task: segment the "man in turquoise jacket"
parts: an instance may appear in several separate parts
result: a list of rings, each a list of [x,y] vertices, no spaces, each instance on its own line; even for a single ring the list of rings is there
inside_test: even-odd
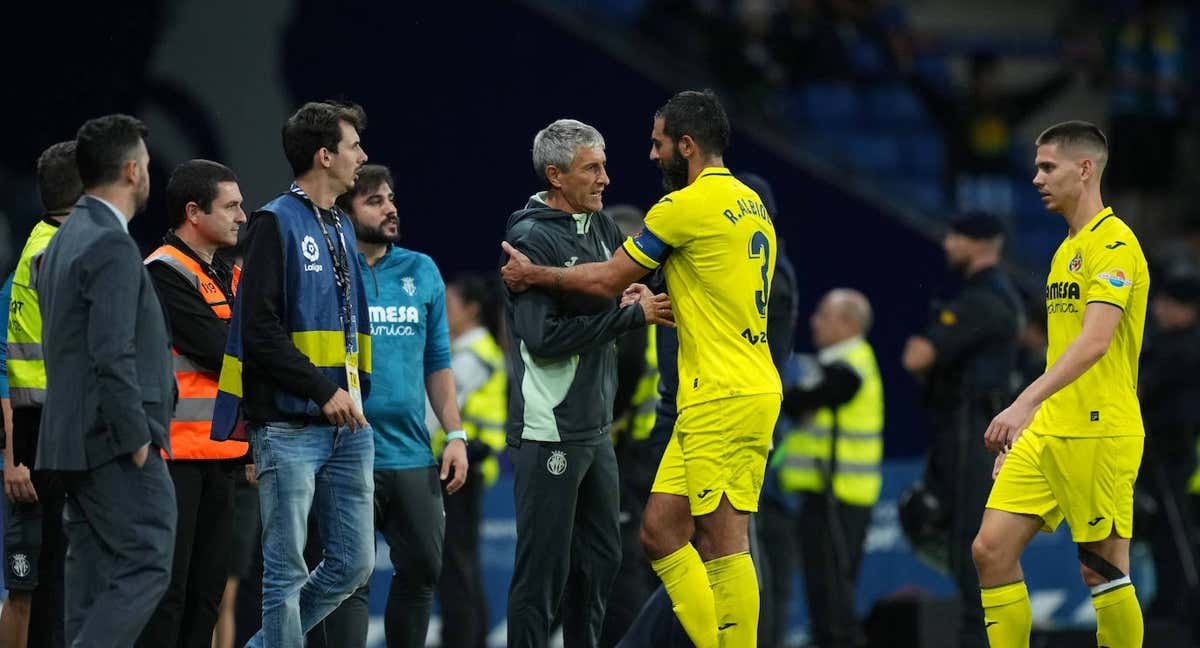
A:
[[[375,434],[375,490],[376,524],[389,546],[394,572],[385,613],[385,631],[388,646],[423,647],[442,563],[444,519],[440,480],[447,481],[446,493],[454,494],[467,479],[466,435],[462,427],[451,369],[444,283],[434,262],[426,255],[394,245],[400,237],[391,173],[381,165],[366,165],[360,168],[354,189],[340,197],[337,203],[352,219],[360,253],[359,266],[369,307],[375,374],[387,378],[375,381],[364,412]],[[363,587],[326,620],[326,637],[332,646],[364,646],[367,627],[367,591]],[[440,469],[431,449],[430,433],[424,422],[426,394],[443,429],[450,430]]]

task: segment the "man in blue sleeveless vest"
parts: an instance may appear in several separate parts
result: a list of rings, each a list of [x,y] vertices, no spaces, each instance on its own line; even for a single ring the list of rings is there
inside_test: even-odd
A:
[[[357,132],[365,127],[365,113],[356,105],[314,101],[301,107],[283,126],[283,145],[296,179],[289,190],[265,205],[249,221],[242,288],[233,314],[213,420],[212,437],[219,440],[249,438],[257,467],[263,526],[263,627],[247,646],[289,648],[303,645],[303,636],[368,579],[373,569],[373,436],[362,413],[362,401],[369,393],[371,364],[369,320],[351,222],[335,205],[335,198],[351,189],[366,158]],[[313,509],[324,535],[324,560],[309,574],[303,559],[309,510]],[[238,422],[244,414],[245,430]]]

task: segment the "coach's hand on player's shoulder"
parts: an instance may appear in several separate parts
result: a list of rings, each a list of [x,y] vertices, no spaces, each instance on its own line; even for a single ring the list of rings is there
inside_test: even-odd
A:
[[[452,476],[451,480],[446,485],[447,494],[454,494],[466,483],[468,470],[467,446],[465,442],[460,439],[454,439],[447,444],[443,451],[440,478],[443,482]]]
[[[637,302],[642,308],[646,326],[657,324],[673,328],[676,326],[669,297],[666,293],[656,295],[642,296]]]
[[[29,468],[23,464],[12,465],[10,460],[4,467],[3,473],[4,489],[5,496],[11,501],[18,502],[34,503],[38,501],[37,493],[32,482]]]
[[[501,270],[501,276],[507,287],[513,292],[523,292],[530,287],[529,278],[533,265],[527,256],[505,241],[501,241],[501,248],[510,257]]]
[[[984,436],[985,445],[990,452],[997,453],[1008,449],[1030,422],[1037,408],[1027,404],[1019,398],[1013,404],[995,416],[989,425]]]
[[[366,427],[367,423],[363,415],[356,406],[353,399],[346,390],[339,388],[334,394],[321,408],[322,413],[330,423],[338,427],[347,426],[352,431]]]

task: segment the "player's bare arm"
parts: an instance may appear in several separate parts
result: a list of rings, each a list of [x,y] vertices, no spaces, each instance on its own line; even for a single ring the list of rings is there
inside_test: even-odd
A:
[[[540,287],[605,297],[618,297],[630,285],[648,274],[649,270],[635,262],[622,248],[617,250],[608,261],[582,264],[571,267],[534,266],[527,256],[506,242],[501,242],[502,249],[510,258],[501,269],[502,277],[509,289],[515,292],[522,292],[531,287]]]
[[[1077,379],[1095,364],[1107,351],[1123,313],[1121,308],[1107,303],[1092,302],[1085,309],[1081,333],[1067,348],[1053,366],[1024,390],[1012,404],[993,419],[984,435],[985,444],[990,451],[998,452],[1009,447],[1027,426],[1040,405],[1048,398]]]

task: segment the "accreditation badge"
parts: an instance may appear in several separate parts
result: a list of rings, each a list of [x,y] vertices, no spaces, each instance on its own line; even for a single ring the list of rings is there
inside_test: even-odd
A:
[[[363,403],[358,368],[358,356],[357,352],[347,353],[345,363],[347,379],[348,391],[356,407],[361,414],[363,411]]]

